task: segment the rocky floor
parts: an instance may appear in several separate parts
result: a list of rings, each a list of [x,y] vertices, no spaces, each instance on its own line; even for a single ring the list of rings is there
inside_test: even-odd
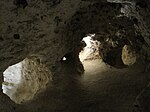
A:
[[[39,98],[43,100],[38,100],[32,101],[32,105],[22,104],[24,105],[19,106],[19,108],[16,108],[16,112],[71,112],[133,112],[132,110],[134,101],[137,96],[143,89],[147,84],[147,82],[146,75],[144,75],[142,69],[143,67],[138,65],[133,67],[121,69],[116,69],[109,66],[97,59],[98,60],[86,61],[83,64],[85,69],[85,73],[83,75],[79,75],[75,70],[73,66],[68,64],[62,63],[62,69],[58,69],[53,80],[54,80],[49,88],[46,92],[46,94],[40,95]]]

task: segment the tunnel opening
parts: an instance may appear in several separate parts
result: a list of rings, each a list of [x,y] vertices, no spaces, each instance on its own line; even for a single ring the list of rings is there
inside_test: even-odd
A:
[[[28,101],[33,100],[34,97],[39,93],[45,90],[50,79],[50,75],[51,75],[50,71],[44,66],[46,65],[41,64],[37,58],[35,57],[29,57],[18,63],[8,67],[3,73],[4,79],[4,81],[2,85],[3,93],[7,95],[13,101],[18,104],[24,103]]]
[[[82,63],[84,63],[84,61],[91,60],[99,59],[99,60],[104,62],[104,63],[116,68],[120,68],[119,69],[134,65],[137,62],[138,58],[138,54],[135,49],[131,46],[127,39],[120,39],[112,37],[113,38],[102,37],[97,34],[89,34],[83,38],[81,42],[80,49],[81,49],[79,54],[79,58]]]
[[[95,40],[92,38],[96,35],[94,34],[88,34],[87,36],[82,39],[81,44],[82,44],[81,48],[81,52],[79,54],[80,61],[83,62],[87,60],[90,60],[99,58],[99,52],[100,42],[96,40]]]

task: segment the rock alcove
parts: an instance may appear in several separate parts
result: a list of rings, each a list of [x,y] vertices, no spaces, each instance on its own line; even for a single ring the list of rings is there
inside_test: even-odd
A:
[[[39,60],[38,59],[34,57],[29,57],[31,58],[27,58],[20,62],[7,68],[3,73],[4,76],[4,80],[2,88],[3,88],[3,93],[7,94],[15,103],[20,104],[28,101],[33,99],[35,95],[41,91],[44,91],[44,89],[48,83],[50,79],[50,71],[48,71],[44,65],[40,64]]]

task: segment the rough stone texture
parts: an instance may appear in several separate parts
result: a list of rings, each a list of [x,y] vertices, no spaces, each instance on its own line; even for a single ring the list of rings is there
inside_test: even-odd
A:
[[[55,63],[55,61],[60,59],[68,50],[65,46],[65,41],[67,37],[65,37],[61,34],[57,33],[59,29],[59,32],[63,32],[64,22],[68,19],[69,19],[76,9],[76,8],[79,3],[80,2],[73,1],[68,2],[67,0],[62,2],[58,4],[57,8],[52,8],[49,2],[39,1],[36,0],[28,1],[28,5],[23,9],[15,5],[12,0],[8,0],[7,3],[5,0],[0,3],[1,10],[0,14],[2,18],[1,18],[0,22],[1,30],[1,43],[0,45],[2,54],[0,57],[1,61],[3,61],[3,66],[0,68],[6,69],[7,66],[18,62],[22,60],[28,56],[33,55],[40,57],[41,61],[46,63],[50,65]],[[47,60],[51,60],[52,61],[47,61]]]
[[[135,51],[130,47],[132,46],[125,45],[122,50],[122,59],[124,64],[127,65],[132,65],[136,63],[137,59],[137,55]]]
[[[150,13],[150,1],[148,0],[107,0],[108,2],[104,0],[54,0],[13,0],[1,0],[0,3],[0,55],[0,85],[3,81],[2,72],[9,66],[15,64],[30,56],[35,56],[40,59],[40,62],[46,65],[51,71],[61,59],[64,56],[71,53],[71,59],[73,58],[79,62],[79,58],[78,58],[80,42],[85,35],[91,33],[96,34],[100,36],[95,40],[102,42],[106,42],[106,46],[109,46],[109,48],[104,47],[104,53],[108,54],[103,57],[108,59],[109,64],[113,64],[120,61],[109,59],[113,56],[116,60],[119,55],[119,60],[121,57],[121,50],[123,46],[127,43],[137,50],[136,52],[140,53],[143,58],[147,61],[149,60],[150,48],[150,19],[149,21]],[[3,100],[0,100],[0,111],[5,112],[16,112],[17,105],[10,101],[8,97],[3,94],[1,89],[0,98]],[[20,106],[26,108],[24,105],[28,105],[33,104],[36,108],[36,104],[39,103],[42,97],[41,97],[33,99],[35,100]],[[48,93],[50,92],[47,88],[46,91]],[[37,112],[40,107],[37,107]],[[76,55],[73,57],[74,53]],[[40,95],[42,96],[42,92]],[[109,44],[114,43],[116,44]]]
[[[12,96],[12,100],[13,100],[17,103],[23,103],[25,102],[33,99],[35,95],[41,91],[45,91],[44,90],[48,84],[49,80],[50,82],[51,72],[43,65],[39,63],[41,62],[38,62],[36,58],[32,57],[25,59],[22,63],[22,77],[21,82],[16,89],[15,93]]]
[[[29,56],[36,56],[40,58],[41,62],[46,64],[47,65],[51,66],[61,59],[61,57],[69,51],[69,50],[70,49],[65,47],[65,43],[66,37],[61,34],[59,34],[59,32],[63,32],[64,28],[64,23],[69,19],[79,6],[80,1],[74,0],[68,2],[68,0],[64,0],[64,1],[54,5],[56,6],[54,7],[51,6],[52,2],[47,1],[35,0],[31,0],[33,1],[27,0],[28,4],[26,7],[22,7],[22,5],[17,4],[17,5],[11,0],[2,0],[0,3],[1,10],[0,13],[1,20],[0,21],[0,54],[1,52],[0,59],[0,69],[2,73],[7,67],[11,65],[19,62]],[[0,108],[4,108],[0,111],[10,112],[8,111],[13,111],[11,108],[13,108],[11,104],[7,103],[8,97],[7,99],[3,98],[5,99],[0,101],[0,105],[10,105],[10,109],[9,107],[8,106],[6,111],[4,106],[0,106]],[[1,80],[3,79],[1,76]],[[73,44],[72,41],[71,44]]]

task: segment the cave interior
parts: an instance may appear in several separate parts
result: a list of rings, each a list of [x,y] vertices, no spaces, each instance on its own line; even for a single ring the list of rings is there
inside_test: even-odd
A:
[[[150,112],[150,45],[150,0],[1,0],[0,3],[0,86],[0,112]]]

